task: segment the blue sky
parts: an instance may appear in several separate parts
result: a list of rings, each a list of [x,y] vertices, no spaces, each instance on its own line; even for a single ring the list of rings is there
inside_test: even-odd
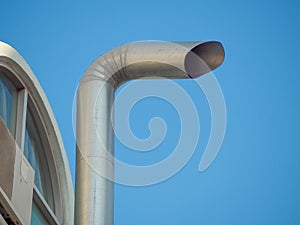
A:
[[[299,95],[300,73],[299,65],[300,37],[300,4],[296,1],[191,1],[135,1],[112,2],[106,1],[2,1],[1,6],[0,23],[1,27],[0,40],[12,45],[25,59],[31,67],[43,87],[52,107],[61,131],[69,160],[73,178],[75,173],[75,143],[72,126],[72,107],[75,90],[84,71],[93,60],[113,47],[132,41],[147,40],[181,41],[202,40],[220,40],[225,47],[226,57],[222,66],[214,72],[222,88],[227,108],[227,131],[220,153],[210,168],[202,173],[198,173],[198,164],[208,139],[210,126],[209,110],[203,94],[187,81],[176,81],[190,94],[199,112],[201,123],[201,134],[198,147],[189,163],[177,174],[167,181],[147,187],[129,187],[116,185],[115,196],[115,224],[146,225],[155,224],[159,225],[204,224],[208,225],[229,224],[234,225],[273,224],[300,224],[300,181]],[[149,135],[147,128],[149,120],[156,115],[165,119],[169,132],[163,146],[148,160],[145,154],[134,155],[116,140],[117,157],[136,163],[158,161],[165,157],[164,148],[169,151],[176,142],[179,133],[177,115],[169,104],[155,98],[143,101],[132,110],[131,126],[136,135],[142,138]]]

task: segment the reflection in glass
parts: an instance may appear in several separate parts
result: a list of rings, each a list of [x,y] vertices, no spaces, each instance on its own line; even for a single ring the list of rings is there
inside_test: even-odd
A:
[[[25,156],[31,165],[35,172],[34,182],[36,186],[42,195],[43,195],[43,189],[41,179],[39,166],[37,162],[36,156],[35,149],[37,149],[37,146],[33,138],[30,137],[29,133],[27,128],[26,127],[25,133],[25,137],[24,154]]]
[[[0,74],[0,116],[8,128],[11,132],[12,133],[14,133],[15,113],[16,99],[16,94],[17,92],[15,88],[9,81],[1,72]]]
[[[42,143],[41,137],[43,133],[39,131],[35,122],[39,122],[34,120],[31,111],[27,109],[26,128],[25,133],[24,154],[27,159],[31,165],[35,172],[34,183],[38,190],[44,198],[52,210],[54,210],[54,204],[52,186],[48,163],[47,163],[45,150]]]
[[[39,208],[33,200],[32,207],[31,224],[32,225],[49,225],[49,224],[46,220],[44,216],[40,210]]]

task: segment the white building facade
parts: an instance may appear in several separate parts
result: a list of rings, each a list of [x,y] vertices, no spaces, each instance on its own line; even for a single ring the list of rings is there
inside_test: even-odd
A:
[[[74,193],[69,166],[60,132],[48,101],[39,83],[28,65],[18,52],[8,45],[0,41],[0,225],[73,225],[74,197]]]

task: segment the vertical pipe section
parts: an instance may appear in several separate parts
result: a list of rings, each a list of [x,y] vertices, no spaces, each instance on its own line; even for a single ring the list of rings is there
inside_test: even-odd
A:
[[[76,158],[77,162],[76,167],[76,184],[75,225],[113,225],[114,184],[103,177],[103,173],[113,173],[113,163],[112,158],[108,157],[107,152],[113,155],[114,134],[113,136],[111,115],[114,96],[114,89],[111,83],[96,79],[88,81],[81,81],[77,94],[77,108],[81,110],[77,110],[77,141]],[[101,171],[101,176],[98,172]]]

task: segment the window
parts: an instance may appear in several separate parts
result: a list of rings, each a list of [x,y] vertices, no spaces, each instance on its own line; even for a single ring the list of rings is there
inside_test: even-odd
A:
[[[35,121],[32,113],[33,109],[28,108],[27,113],[25,133],[24,154],[27,159],[31,165],[35,172],[34,182],[37,188],[40,193],[45,199],[49,206],[54,212],[54,203],[52,186],[53,184],[50,174],[49,166],[47,160],[45,152],[46,150],[45,145],[41,137],[45,137],[43,130],[39,129],[37,124],[41,124],[41,121]],[[37,114],[37,112],[34,113]]]
[[[38,156],[36,152],[40,147],[40,143],[37,141],[39,140],[36,136],[37,134],[35,128],[32,123],[32,120],[30,115],[28,115],[26,122],[25,138],[24,149],[24,154],[27,159],[31,165],[35,172],[34,182],[36,186],[42,195],[43,195],[44,191],[43,190],[40,172],[40,165],[39,167],[40,162],[37,161],[37,156]]]
[[[15,127],[16,113],[16,109],[17,101],[16,99],[17,93],[16,89],[10,81],[0,72],[0,116],[12,134],[14,134]]]
[[[52,225],[73,225],[73,201],[74,197],[73,188],[70,171],[68,169],[68,162],[65,153],[61,136],[52,111],[48,101],[42,88],[28,65],[18,53],[10,46],[0,41],[0,110],[1,130],[5,133],[1,137],[9,137],[10,144],[7,148],[0,142],[0,152],[4,159],[7,158],[6,151],[10,153],[11,158],[15,159],[14,164],[8,168],[5,163],[0,164],[0,172],[6,169],[11,179],[10,185],[11,193],[10,199],[5,192],[0,191],[0,211],[0,221],[2,216],[9,225],[12,221],[16,224],[27,223],[31,219],[31,224]],[[32,170],[26,170],[28,164],[24,160],[25,157],[35,172],[33,176]],[[6,187],[7,179],[6,173],[0,188]],[[30,173],[30,180],[26,181],[26,171]],[[31,187],[33,195],[31,200]]]
[[[53,224],[58,224],[56,214],[60,215],[60,212],[57,212],[60,203],[56,203],[55,199],[59,198],[59,193],[54,196],[54,190],[58,190],[55,183],[56,179],[55,180],[56,172],[51,153],[51,148],[49,142],[41,117],[31,97],[29,96],[28,91],[17,78],[14,73],[14,72],[0,65],[0,117],[4,122],[10,132],[14,137],[16,142],[22,150],[24,155],[35,172],[34,177],[34,182],[32,208],[32,218],[31,223],[32,225],[39,224],[44,225]]]
[[[31,224],[32,225],[49,225],[49,224],[44,216],[35,202],[33,201],[32,207]]]

